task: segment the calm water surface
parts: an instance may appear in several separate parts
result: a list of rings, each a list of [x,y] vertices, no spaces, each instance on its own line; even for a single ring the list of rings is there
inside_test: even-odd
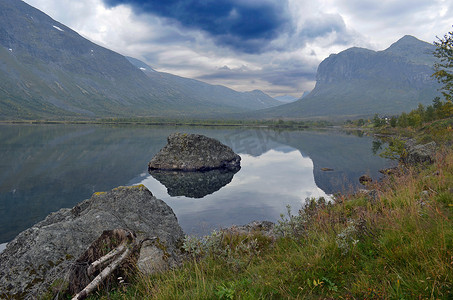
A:
[[[109,190],[120,185],[144,184],[155,195],[173,208],[185,233],[204,234],[215,228],[247,223],[254,220],[265,220],[276,221],[289,204],[296,212],[307,197],[325,197],[335,192],[350,190],[358,186],[358,177],[366,173],[377,179],[379,170],[391,164],[372,153],[372,138],[333,131],[275,131],[267,129],[247,128],[167,127],[116,127],[81,125],[0,125],[0,244],[12,240],[17,234],[41,220],[50,213],[64,207],[71,207],[81,201],[90,197],[93,192]],[[147,174],[147,163],[166,143],[166,137],[173,132],[199,133],[215,138],[233,148],[242,158],[240,171],[234,174],[212,172],[195,176],[172,174]],[[325,172],[320,169],[330,167],[333,171]]]

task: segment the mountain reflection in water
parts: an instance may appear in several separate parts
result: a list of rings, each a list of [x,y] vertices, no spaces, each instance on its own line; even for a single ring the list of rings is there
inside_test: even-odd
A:
[[[336,131],[277,131],[265,128],[224,128],[202,127],[147,126],[41,125],[0,125],[0,244],[11,240],[19,233],[45,218],[48,214],[61,208],[69,208],[90,197],[95,192],[106,191],[121,185],[132,185],[149,179],[151,192],[166,201],[175,211],[186,233],[199,231],[203,223],[220,225],[247,223],[255,219],[275,219],[286,211],[285,204],[290,204],[295,214],[306,197],[321,195],[319,189],[329,194],[360,185],[357,178],[366,173],[374,177],[378,176],[378,170],[388,166],[389,162],[372,153],[372,138],[355,136]],[[235,174],[229,183],[212,194],[200,199],[187,198],[182,196],[172,197],[168,195],[166,187],[147,174],[147,163],[166,143],[167,136],[175,132],[196,133],[212,137],[229,146],[242,157],[241,170]],[[320,168],[333,168],[332,172],[323,172]]]

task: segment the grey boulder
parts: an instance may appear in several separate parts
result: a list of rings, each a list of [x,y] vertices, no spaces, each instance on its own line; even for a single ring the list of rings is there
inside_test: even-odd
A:
[[[201,135],[195,134],[174,133],[167,138],[168,144],[163,148],[152,158],[148,165],[149,171],[154,170],[196,171],[204,171],[217,169],[240,170],[240,156],[234,153],[231,148],[219,142],[218,140]]]
[[[91,198],[80,203],[71,209],[63,209],[51,214],[44,220],[21,233],[7,245],[6,249],[0,255],[0,299],[16,298],[23,299],[36,299],[52,285],[59,284],[64,285],[72,264],[104,231],[122,228],[135,232],[138,239],[143,239],[157,237],[159,241],[165,248],[169,263],[179,260],[179,248],[184,237],[183,232],[172,209],[164,202],[154,197],[146,187],[145,186],[118,187],[109,192],[95,193]],[[146,257],[140,257],[140,265],[147,261]],[[152,245],[147,245],[148,251],[152,250]]]
[[[435,142],[431,142],[426,144],[416,144],[414,140],[412,139],[405,142],[406,156],[402,158],[404,162],[408,164],[431,163],[435,161],[436,146],[437,146]]]

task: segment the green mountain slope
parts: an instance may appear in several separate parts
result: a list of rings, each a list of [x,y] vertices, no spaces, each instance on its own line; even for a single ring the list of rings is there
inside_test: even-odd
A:
[[[211,85],[198,80],[190,79],[163,72],[158,72],[145,63],[135,58],[127,57],[130,62],[145,73],[153,82],[157,83],[161,88],[172,89],[179,95],[193,99],[198,99],[206,103],[224,106],[233,106],[245,110],[257,110],[266,107],[273,107],[282,104],[261,91],[257,90],[246,92],[238,92],[221,85]]]
[[[0,0],[0,119],[33,118],[127,116],[184,116],[209,112],[214,113],[237,112],[270,107],[279,103],[265,94],[262,98],[270,101],[259,101],[256,97],[222,87],[229,96],[218,101],[208,95],[201,97],[202,91],[196,94],[187,93],[187,87],[178,85],[174,82],[167,83],[157,76],[150,78],[141,70],[129,62],[124,56],[90,42],[69,28],[22,1],[16,0]]]
[[[327,117],[370,115],[375,113],[386,114],[395,114],[415,108],[419,103],[430,104],[435,96],[439,94],[437,90],[439,86],[436,81],[432,78],[434,58],[433,54],[434,46],[410,36],[405,36],[384,51],[376,51],[360,48],[351,48],[337,54],[332,54],[319,65],[316,78],[316,86],[310,94],[296,102],[265,110],[254,116],[263,117]]]

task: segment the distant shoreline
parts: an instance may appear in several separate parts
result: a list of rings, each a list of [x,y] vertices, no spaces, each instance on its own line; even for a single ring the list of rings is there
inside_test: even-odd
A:
[[[334,127],[332,123],[325,121],[305,121],[281,120],[258,120],[248,121],[226,120],[175,120],[131,119],[99,119],[97,120],[0,120],[0,124],[27,124],[34,125],[57,124],[92,125],[133,125],[156,126],[193,126],[216,127],[246,127],[265,128],[288,129],[299,129],[322,128],[329,128]]]

